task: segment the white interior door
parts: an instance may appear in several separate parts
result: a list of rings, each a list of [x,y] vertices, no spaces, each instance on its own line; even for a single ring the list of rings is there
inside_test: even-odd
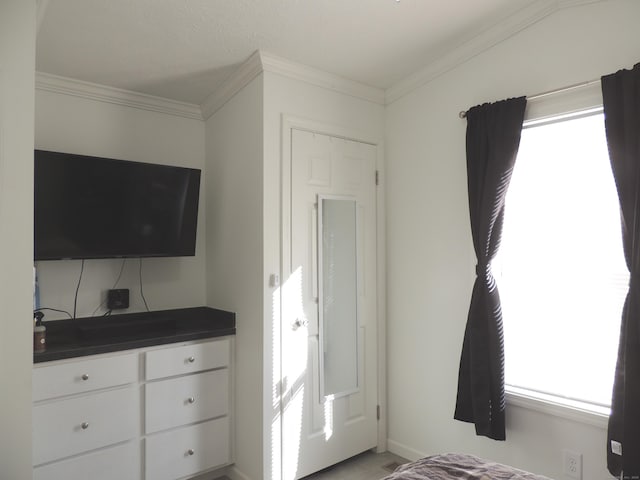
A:
[[[289,252],[282,292],[282,479],[291,480],[300,478],[376,446],[377,439],[376,210],[375,172],[376,168],[376,146],[294,129],[291,133],[290,238],[285,238],[285,252]]]

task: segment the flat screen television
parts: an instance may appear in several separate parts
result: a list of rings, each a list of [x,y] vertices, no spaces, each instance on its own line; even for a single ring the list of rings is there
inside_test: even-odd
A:
[[[34,260],[188,256],[195,255],[198,206],[201,170],[195,169],[37,150],[34,156]]]

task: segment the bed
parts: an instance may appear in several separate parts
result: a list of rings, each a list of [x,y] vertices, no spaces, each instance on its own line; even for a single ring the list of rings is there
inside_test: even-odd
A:
[[[423,458],[419,460],[401,465],[391,474],[381,480],[450,480],[454,479],[475,480],[550,480],[549,478],[524,471],[505,465],[481,459],[472,455],[452,453],[447,453]]]

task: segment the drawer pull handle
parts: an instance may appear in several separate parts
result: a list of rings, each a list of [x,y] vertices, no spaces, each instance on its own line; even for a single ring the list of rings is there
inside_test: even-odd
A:
[[[81,428],[84,430],[85,430],[89,427],[89,423],[88,422],[84,422],[81,424]]]
[[[193,397],[189,397],[187,400],[189,404],[194,404],[195,402],[195,398]]]
[[[188,359],[189,364],[190,363],[194,363],[195,362],[195,358],[194,356],[190,356]]]
[[[194,455],[195,451],[193,449],[189,449],[187,452],[188,455],[190,456]]]
[[[81,378],[83,381],[87,381],[89,379],[89,375],[85,373],[85,374],[82,375]]]

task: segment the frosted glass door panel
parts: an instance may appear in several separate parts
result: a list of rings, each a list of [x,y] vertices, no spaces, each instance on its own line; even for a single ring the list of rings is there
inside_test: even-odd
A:
[[[358,390],[358,334],[357,277],[356,200],[346,199],[319,197],[319,228],[320,246],[319,257],[320,315],[321,367],[322,397],[350,394]]]

